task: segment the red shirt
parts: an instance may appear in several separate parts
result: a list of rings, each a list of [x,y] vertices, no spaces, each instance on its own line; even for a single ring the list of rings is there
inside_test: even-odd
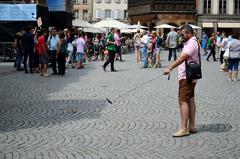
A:
[[[46,48],[46,44],[44,35],[40,36],[38,39],[38,43],[37,47],[38,51],[38,54],[42,54],[46,53],[47,49]]]

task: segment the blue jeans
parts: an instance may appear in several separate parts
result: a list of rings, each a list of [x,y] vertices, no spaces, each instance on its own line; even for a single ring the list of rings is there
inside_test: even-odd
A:
[[[148,59],[147,50],[147,46],[145,46],[141,48],[142,54],[142,61],[143,67],[148,67]]]
[[[17,52],[15,61],[14,65],[17,69],[18,70],[22,69],[21,68],[21,64],[23,56],[23,53],[21,48],[17,48]]]
[[[239,61],[239,59],[229,59],[229,70],[232,71],[238,71]]]
[[[169,52],[168,61],[171,61],[172,54],[173,52],[174,60],[175,62],[177,58],[176,51],[177,53],[177,49],[175,48],[169,48]]]

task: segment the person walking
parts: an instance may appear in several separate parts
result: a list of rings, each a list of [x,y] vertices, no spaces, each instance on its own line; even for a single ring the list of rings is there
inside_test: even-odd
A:
[[[175,137],[181,137],[186,136],[191,134],[189,133],[196,133],[195,120],[196,109],[194,95],[195,86],[197,82],[197,80],[191,80],[191,81],[186,79],[186,69],[185,60],[197,63],[199,63],[199,56],[200,46],[195,36],[193,36],[193,30],[191,26],[189,25],[185,25],[180,29],[183,33],[184,38],[185,42],[184,47],[180,55],[175,62],[170,65],[169,66],[169,67],[164,70],[164,75],[166,75],[170,74],[173,69],[178,66],[179,92],[179,99],[181,118],[181,128],[172,136]]]
[[[215,55],[216,54],[215,49],[216,44],[215,33],[212,33],[211,37],[208,39],[208,47],[210,48],[210,52],[209,55],[208,55],[206,60],[209,61],[210,56],[212,55],[213,56],[213,60],[216,61],[217,61]]]
[[[202,34],[201,44],[202,42],[202,48],[204,51],[204,55],[203,53],[204,56],[208,54],[207,51],[207,47],[208,37],[204,31]]]
[[[237,81],[238,71],[239,64],[240,58],[240,48],[239,31],[234,31],[232,37],[233,39],[229,45],[229,60],[228,58],[229,66],[229,72],[228,70],[229,76],[229,81]]]
[[[48,38],[47,42],[49,50],[50,50],[50,54],[52,67],[52,71],[53,71],[52,75],[57,75],[56,63],[56,59],[57,45],[59,41],[59,37],[58,37],[56,28],[52,28],[51,33],[51,34]]]
[[[27,26],[24,34],[23,35],[22,42],[24,57],[24,65],[25,73],[28,73],[27,64],[27,59],[29,62],[30,73],[33,73],[33,65],[34,49],[34,37],[32,33],[32,28],[29,26]]]
[[[176,54],[177,50],[177,34],[175,30],[173,29],[175,28],[171,28],[171,31],[169,32],[167,36],[167,41],[166,39],[169,50],[168,62],[169,61],[171,61],[172,53],[174,57],[174,61],[176,61],[177,57],[177,52]]]
[[[106,72],[106,68],[109,63],[111,63],[111,72],[117,72],[117,70],[115,70],[114,66],[115,50],[116,49],[115,46],[116,44],[114,38],[115,29],[113,28],[111,28],[111,32],[109,34],[107,38],[108,51],[108,55],[109,57],[107,61],[105,62],[103,66],[102,66],[104,71]]]

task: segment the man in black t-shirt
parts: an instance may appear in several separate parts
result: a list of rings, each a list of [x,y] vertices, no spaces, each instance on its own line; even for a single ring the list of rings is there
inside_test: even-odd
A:
[[[32,71],[33,66],[33,62],[34,50],[33,52],[34,48],[34,37],[32,33],[32,28],[28,26],[25,31],[26,31],[23,35],[22,42],[24,57],[24,65],[25,73],[28,73],[27,64],[27,60],[29,57],[29,63],[30,73],[33,73],[33,69]]]

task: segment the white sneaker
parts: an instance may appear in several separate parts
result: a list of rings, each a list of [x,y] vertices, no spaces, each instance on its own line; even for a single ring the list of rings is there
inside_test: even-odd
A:
[[[49,74],[44,74],[44,77],[49,77]]]

